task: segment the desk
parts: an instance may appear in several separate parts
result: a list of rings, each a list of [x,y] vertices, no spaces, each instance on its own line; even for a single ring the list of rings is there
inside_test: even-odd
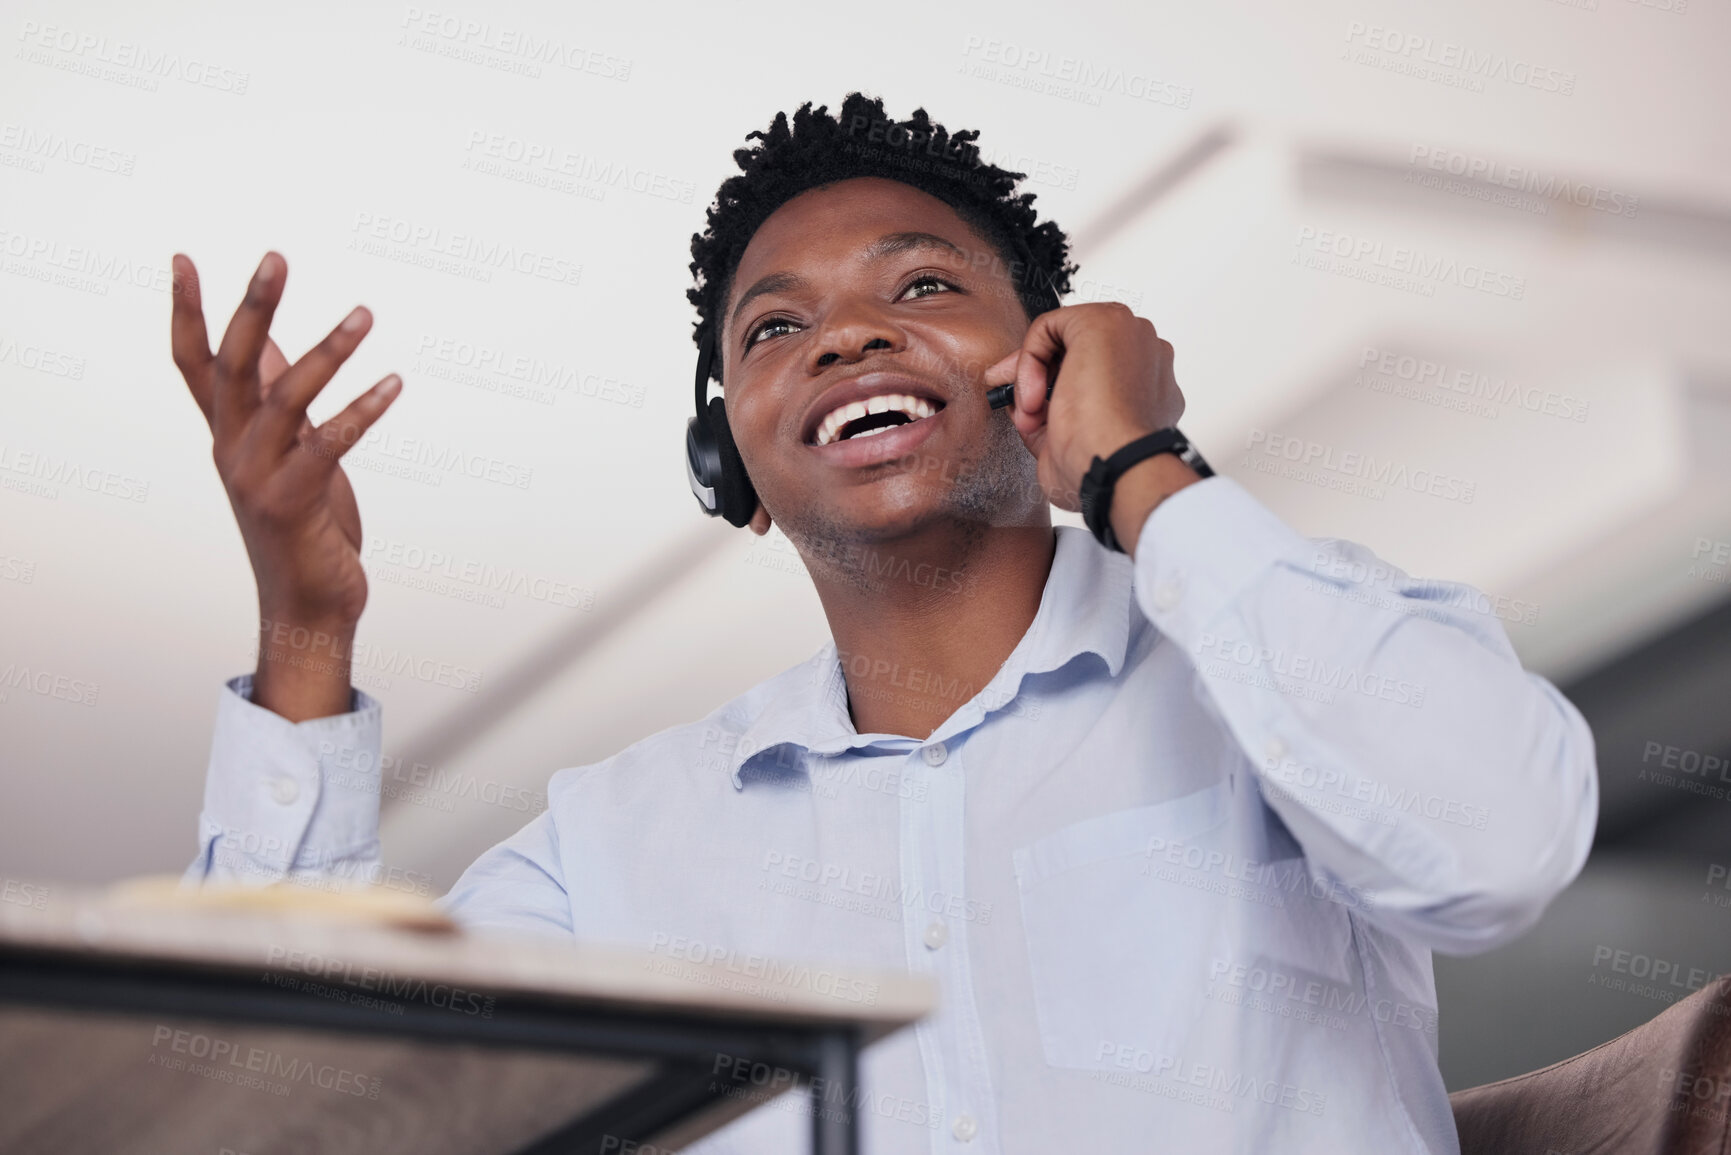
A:
[[[935,988],[922,977],[733,957],[719,959],[576,945],[554,938],[431,932],[307,915],[152,906],[57,888],[43,910],[0,904],[0,1150],[81,1151],[380,1152],[656,1155],[692,1141],[746,1111],[803,1085],[815,1155],[854,1155],[858,1148],[854,1091],[859,1049],[931,1011]]]

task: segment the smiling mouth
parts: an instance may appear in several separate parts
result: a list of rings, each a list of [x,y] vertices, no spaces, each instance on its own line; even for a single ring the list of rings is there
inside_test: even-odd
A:
[[[933,416],[943,408],[943,404],[906,394],[891,393],[872,397],[838,406],[820,422],[812,443],[820,447],[835,442],[867,437]]]

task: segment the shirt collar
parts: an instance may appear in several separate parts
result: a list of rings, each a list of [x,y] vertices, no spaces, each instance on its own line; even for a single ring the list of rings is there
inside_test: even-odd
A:
[[[1024,676],[1056,670],[1085,652],[1099,655],[1110,677],[1117,677],[1128,651],[1132,597],[1132,567],[1129,557],[1101,549],[1085,529],[1059,525],[1054,559],[1034,621],[995,677],[930,736],[933,742],[976,725],[988,712],[1002,708],[1015,698]],[[811,659],[773,679],[761,709],[733,749],[730,770],[735,789],[743,789],[742,770],[755,759],[776,749],[794,745],[822,755],[895,739],[887,735],[858,735],[847,710],[847,689],[833,640]]]

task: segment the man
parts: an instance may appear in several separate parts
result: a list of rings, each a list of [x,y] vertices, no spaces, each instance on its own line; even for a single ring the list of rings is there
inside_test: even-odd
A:
[[[750,478],[730,521],[783,529],[810,569],[834,644],[710,714],[550,780],[548,810],[472,865],[445,901],[462,922],[635,945],[665,954],[806,958],[933,975],[943,992],[936,1016],[867,1052],[861,1118],[870,1152],[1455,1151],[1458,1145],[1439,1072],[1430,949],[1482,951],[1526,929],[1584,862],[1597,811],[1592,735],[1550,684],[1522,670],[1500,626],[1464,587],[1413,580],[1356,545],[1306,542],[1227,478],[1201,476],[1172,451],[1139,457],[1103,491],[1096,462],[1175,424],[1183,408],[1168,343],[1121,305],[1047,308],[1074,272],[1064,235],[959,133],[852,94],[836,117],[807,105],[752,138],[693,243],[698,345],[712,342],[730,440]],[[292,367],[266,338],[287,267],[268,254],[212,357],[190,262],[176,258],[175,355],[215,434],[215,457],[256,570],[263,627],[258,672],[222,694],[193,878],[278,878],[364,870],[377,860],[377,784],[355,770],[378,766],[380,707],[348,685],[347,654],[366,596],[355,501],[336,459],[384,412],[401,383],[391,376],[316,430],[303,413],[371,323],[360,309]],[[800,1116],[770,1108],[733,1124],[705,1151],[802,1151]],[[1070,509],[1089,492],[1097,533],[1050,526],[1047,496]],[[987,387],[1013,380],[1011,412],[988,406]]]

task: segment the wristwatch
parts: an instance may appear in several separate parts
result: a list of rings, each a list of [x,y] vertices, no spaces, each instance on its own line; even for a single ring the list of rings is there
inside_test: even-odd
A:
[[[1095,456],[1080,485],[1079,498],[1084,523],[1096,539],[1109,550],[1124,553],[1110,524],[1110,512],[1116,481],[1131,467],[1149,458],[1165,453],[1174,454],[1202,478],[1213,476],[1212,469],[1178,429],[1173,425],[1132,441],[1105,459]]]

